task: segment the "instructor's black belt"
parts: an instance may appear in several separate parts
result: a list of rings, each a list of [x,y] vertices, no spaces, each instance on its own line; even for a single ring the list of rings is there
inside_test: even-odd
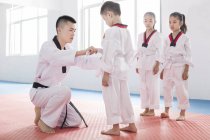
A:
[[[83,121],[86,127],[88,127],[88,126],[83,116],[82,115],[72,102],[70,101],[69,103],[72,107],[78,114]],[[37,82],[34,82],[32,87],[35,88],[40,88],[38,87],[44,88],[48,88],[48,86],[43,85]],[[66,112],[63,123],[62,123],[61,127],[62,129],[66,121],[67,117],[67,104],[66,106]]]
[[[37,82],[34,82],[33,84],[33,88],[38,88],[39,87],[44,88],[48,88],[48,86],[45,86]]]

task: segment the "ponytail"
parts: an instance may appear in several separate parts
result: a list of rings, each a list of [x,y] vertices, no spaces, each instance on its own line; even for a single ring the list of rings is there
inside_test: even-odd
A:
[[[187,31],[187,27],[185,21],[185,16],[186,15],[182,14],[182,26],[180,28],[183,33],[186,33]]]
[[[171,13],[170,16],[171,17],[177,17],[180,21],[182,23],[182,27],[181,25],[180,30],[184,33],[188,32],[187,31],[187,26],[185,22],[185,15],[178,12],[173,12],[175,13]]]

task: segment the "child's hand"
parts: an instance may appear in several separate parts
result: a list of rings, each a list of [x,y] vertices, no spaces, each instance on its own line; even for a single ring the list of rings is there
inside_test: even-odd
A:
[[[136,68],[136,73],[139,74],[139,70],[140,69]]]
[[[183,75],[182,73],[182,78],[183,80],[187,80],[188,78],[188,71],[184,70]]]
[[[109,73],[105,72],[104,72],[102,80],[102,85],[106,87],[110,86],[108,85],[109,77]]]
[[[154,75],[158,73],[159,71],[159,64],[157,62],[153,69],[153,73]]]
[[[163,76],[164,70],[162,70],[160,74],[160,79],[163,80]]]
[[[189,65],[187,64],[185,64],[184,72],[183,72],[182,76],[183,80],[187,80],[188,78]]]
[[[159,69],[159,65],[155,65],[153,69],[153,73],[154,75],[158,73]]]

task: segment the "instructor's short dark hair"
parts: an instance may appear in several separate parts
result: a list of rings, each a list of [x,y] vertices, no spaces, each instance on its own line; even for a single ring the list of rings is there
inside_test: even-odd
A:
[[[120,5],[117,3],[111,1],[107,1],[102,5],[100,13],[102,15],[106,13],[107,11],[111,11],[112,12],[116,15],[121,15]]]
[[[57,19],[56,24],[56,28],[58,28],[61,24],[69,22],[74,23],[76,23],[76,20],[73,18],[69,16],[65,15],[61,16]]]

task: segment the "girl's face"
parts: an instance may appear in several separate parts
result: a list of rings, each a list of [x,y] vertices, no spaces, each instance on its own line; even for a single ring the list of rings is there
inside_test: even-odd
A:
[[[182,24],[178,18],[178,17],[171,16],[169,19],[169,25],[172,32],[174,32],[179,31],[181,26],[182,26]]]
[[[155,24],[155,20],[153,16],[147,15],[145,16],[144,17],[144,24],[147,30],[148,29],[153,29]]]

